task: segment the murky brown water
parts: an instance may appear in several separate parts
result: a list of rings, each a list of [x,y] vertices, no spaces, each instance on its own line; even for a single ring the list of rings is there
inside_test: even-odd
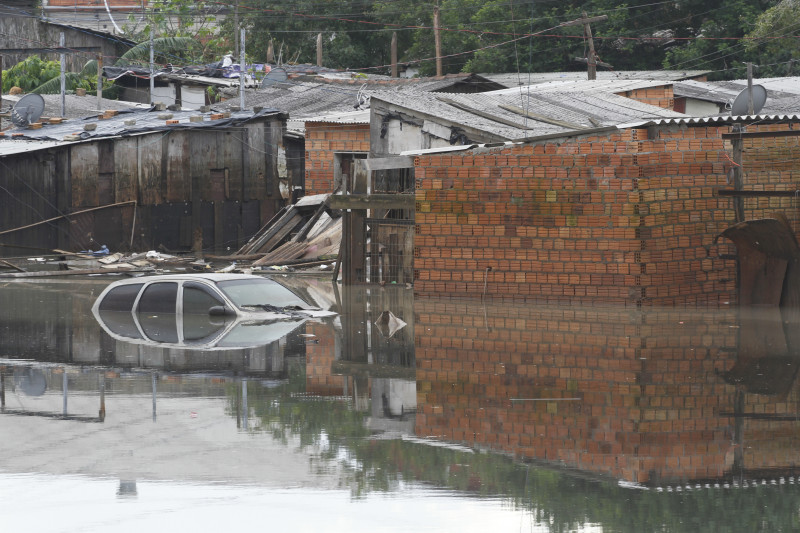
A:
[[[111,279],[5,283],[0,290],[0,523],[5,531],[213,531],[249,524],[298,531],[795,531],[800,529],[800,314],[774,310],[715,310],[587,308],[416,300],[410,291],[396,287],[344,290],[319,279],[281,278],[307,300],[340,313],[335,319],[308,320],[291,331],[255,330],[230,334],[224,348],[124,341],[107,333],[93,317],[90,307]]]

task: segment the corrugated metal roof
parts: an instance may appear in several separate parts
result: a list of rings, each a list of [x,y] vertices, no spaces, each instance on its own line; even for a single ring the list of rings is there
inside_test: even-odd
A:
[[[376,98],[414,111],[432,119],[451,123],[469,130],[478,130],[500,139],[509,140],[542,135],[550,135],[614,125],[635,120],[644,121],[654,119],[686,117],[682,114],[643,103],[611,93],[571,91],[561,92],[552,91],[523,93],[516,90],[475,94],[419,95],[400,93],[387,94]],[[493,116],[500,120],[491,120]],[[450,105],[448,101],[458,105]]]
[[[603,80],[555,80],[495,91],[491,93],[510,93],[522,91],[527,91],[539,93],[545,92],[564,91],[590,91],[612,93],[620,93],[640,89],[655,87],[660,87],[673,84],[673,81],[638,79],[607,79]]]
[[[68,93],[65,97],[65,118],[73,119],[85,117],[98,114],[98,106],[97,97],[92,95],[80,96]],[[101,102],[101,111],[108,110],[115,110],[119,111],[123,110],[136,109],[142,110],[149,109],[149,105],[132,102],[117,100],[112,100],[103,98]],[[43,116],[50,117],[61,117],[61,97],[57,94],[46,94],[42,96],[45,101],[45,108]],[[12,105],[18,101],[20,97],[7,95],[2,95],[2,107],[5,108]]]
[[[369,108],[365,110],[361,110],[332,114],[326,114],[316,117],[309,117],[305,119],[305,123],[312,122],[319,122],[345,124],[369,124],[370,120],[370,113]]]
[[[747,80],[737,80],[735,81],[713,82],[703,82],[691,81],[679,82],[674,85],[675,96],[711,102],[719,104],[731,104],[740,92],[747,88]],[[753,83],[767,88],[767,100],[760,114],[773,115],[791,114],[800,110],[800,87],[796,93],[777,90],[781,87],[785,87],[789,85],[780,83],[776,80],[773,84],[768,80],[754,79]],[[800,80],[800,78],[790,78],[794,80]]]
[[[6,137],[0,140],[0,155],[8,155],[83,141],[120,136],[144,134],[172,129],[184,129],[217,128],[240,124],[259,117],[277,114],[276,110],[263,110],[258,114],[248,111],[233,113],[229,119],[210,120],[211,113],[199,113],[195,111],[167,111],[163,112],[131,111],[124,111],[116,116],[98,121],[97,115],[86,119],[70,119],[61,124],[46,124],[40,129],[13,128],[5,131]],[[172,117],[168,120],[177,120],[177,124],[167,124],[165,118],[158,118],[166,113]],[[65,141],[64,138],[70,135],[80,135],[80,141]],[[85,124],[95,124],[97,128],[92,131],[84,131]],[[203,122],[193,122],[189,119],[193,116],[203,116]],[[15,133],[22,134],[22,137],[8,138]],[[125,121],[134,120],[136,124],[126,125]]]
[[[508,87],[514,87],[562,80],[587,81],[587,71],[577,72],[526,73],[480,74],[485,77]],[[712,71],[697,70],[673,71],[669,70],[658,70],[654,71],[600,71],[596,73],[597,80],[652,80],[671,81],[691,79],[706,75]]]

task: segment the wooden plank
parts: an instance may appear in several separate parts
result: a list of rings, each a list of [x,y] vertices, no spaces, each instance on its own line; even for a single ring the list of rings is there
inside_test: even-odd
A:
[[[785,137],[792,137],[800,135],[800,130],[789,130],[787,131],[774,131],[752,132],[730,133],[725,133],[721,134],[721,138],[724,140],[745,139],[752,138],[762,138]]]
[[[328,205],[333,209],[346,209],[355,210],[378,209],[415,209],[415,196],[410,194],[351,194],[349,195],[331,195],[328,201]]]
[[[245,245],[241,247],[237,253],[237,255],[245,255],[252,254],[254,250],[258,249],[266,240],[265,233],[284,216],[293,206],[285,206],[271,219],[252,237],[248,241]]]
[[[447,104],[466,112],[471,113],[486,119],[515,128],[522,130],[530,129],[524,125],[484,111],[476,109],[448,98],[438,97],[437,99]]]
[[[397,157],[378,158],[366,159],[364,162],[368,170],[368,171],[385,170],[404,168],[414,168],[414,158],[410,156],[395,156]]]
[[[71,276],[85,275],[106,274],[137,272],[148,272],[154,270],[151,268],[117,268],[115,269],[103,268],[101,269],[62,270],[56,270],[28,272],[0,273],[0,278],[27,278],[48,277]]]

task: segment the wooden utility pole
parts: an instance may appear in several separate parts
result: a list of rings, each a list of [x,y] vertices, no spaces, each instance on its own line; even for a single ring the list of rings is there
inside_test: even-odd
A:
[[[438,0],[437,1],[433,13],[434,38],[435,44],[436,70],[436,76],[442,76],[442,60],[440,30],[440,13],[438,4]]]
[[[397,32],[393,32],[392,36],[391,45],[391,77],[395,78],[398,77],[398,54],[397,49],[398,45],[397,38]]]
[[[754,115],[753,88],[753,65],[750,61],[746,63],[747,69],[747,80],[748,102],[748,115]]]
[[[273,39],[269,39],[266,57],[267,64],[268,63],[274,63],[274,44]]]
[[[323,54],[322,45],[322,33],[318,33],[316,41],[316,58],[317,66],[320,67],[322,66],[322,58]]]
[[[588,43],[588,58],[576,58],[576,61],[586,62],[588,65],[588,80],[596,80],[596,66],[599,65],[611,68],[611,65],[597,60],[593,40],[590,23],[607,20],[607,16],[603,15],[592,17],[588,17],[586,12],[582,12],[582,18],[560,24],[559,27],[565,27],[582,25],[584,29],[584,35]]]

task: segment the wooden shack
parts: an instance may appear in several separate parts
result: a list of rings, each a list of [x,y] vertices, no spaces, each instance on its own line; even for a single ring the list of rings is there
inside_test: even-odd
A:
[[[0,255],[19,255],[33,249],[81,250],[105,244],[110,250],[161,250],[175,252],[194,250],[220,254],[237,249],[283,206],[277,175],[277,163],[286,116],[275,111],[238,112],[232,117],[208,113],[173,112],[168,120],[160,113],[135,112],[52,125],[35,130],[22,129],[5,134],[0,143]],[[96,130],[85,131],[85,123],[96,123]]]

